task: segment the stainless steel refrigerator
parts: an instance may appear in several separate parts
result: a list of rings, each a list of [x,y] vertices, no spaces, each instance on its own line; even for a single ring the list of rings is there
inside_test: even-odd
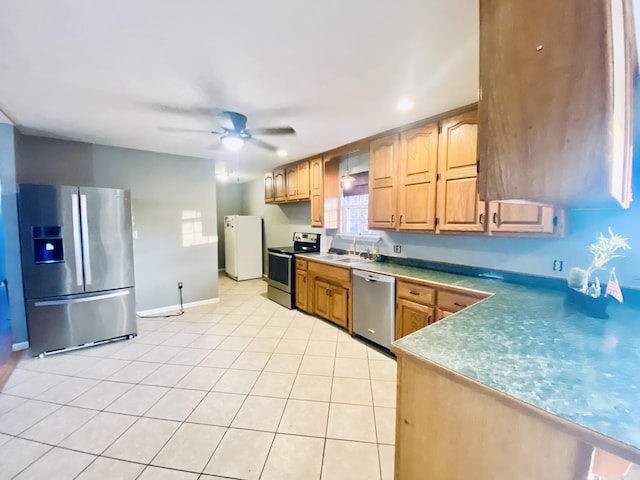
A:
[[[19,207],[22,266],[30,349],[36,355],[57,350],[78,347],[116,338],[135,335],[137,331],[135,305],[131,210],[129,190],[105,188],[22,184],[19,191]]]

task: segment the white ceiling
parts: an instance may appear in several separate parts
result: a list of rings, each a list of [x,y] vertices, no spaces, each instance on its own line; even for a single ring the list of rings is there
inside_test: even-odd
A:
[[[24,133],[159,152],[215,159],[218,171],[225,165],[241,182],[255,178],[278,165],[316,154],[370,135],[477,101],[478,79],[478,0],[257,0],[231,1],[207,0],[0,0],[0,110]],[[245,145],[239,154],[211,149],[219,140],[209,133],[172,132],[171,129],[217,129],[216,109],[234,110],[248,115],[248,128],[290,125],[298,132],[296,136],[257,137],[289,151],[286,160],[253,145]],[[395,103],[406,95],[415,101],[416,107],[408,112],[396,111]]]

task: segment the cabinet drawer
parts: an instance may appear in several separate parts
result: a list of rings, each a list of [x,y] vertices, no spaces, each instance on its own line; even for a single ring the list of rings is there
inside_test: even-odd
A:
[[[454,313],[474,304],[487,296],[480,293],[475,295],[470,293],[457,291],[440,289],[438,293],[438,306],[443,310]]]
[[[407,299],[420,304],[427,305],[435,305],[436,293],[436,288],[421,284],[398,280],[396,286],[397,297]]]
[[[307,271],[307,267],[308,263],[306,259],[302,259],[296,258],[295,261],[295,266],[296,270]]]
[[[330,265],[324,263],[312,261],[308,261],[308,271],[312,277],[321,277],[325,279],[330,279],[337,282],[350,283],[351,281],[351,271],[349,267],[344,268]]]

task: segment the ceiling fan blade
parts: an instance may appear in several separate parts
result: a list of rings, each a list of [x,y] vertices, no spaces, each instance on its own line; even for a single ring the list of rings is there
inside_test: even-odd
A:
[[[254,137],[250,138],[246,140],[260,147],[273,152],[275,152],[279,149],[277,147]]]
[[[283,135],[296,134],[295,130],[291,127],[287,126],[283,126],[281,127],[266,128],[262,128],[250,129],[248,132],[253,135]]]

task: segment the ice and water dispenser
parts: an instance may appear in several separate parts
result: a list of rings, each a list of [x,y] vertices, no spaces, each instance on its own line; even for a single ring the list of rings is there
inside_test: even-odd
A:
[[[34,259],[35,263],[59,263],[64,261],[62,230],[61,226],[39,226],[32,229],[32,237],[34,253]]]

